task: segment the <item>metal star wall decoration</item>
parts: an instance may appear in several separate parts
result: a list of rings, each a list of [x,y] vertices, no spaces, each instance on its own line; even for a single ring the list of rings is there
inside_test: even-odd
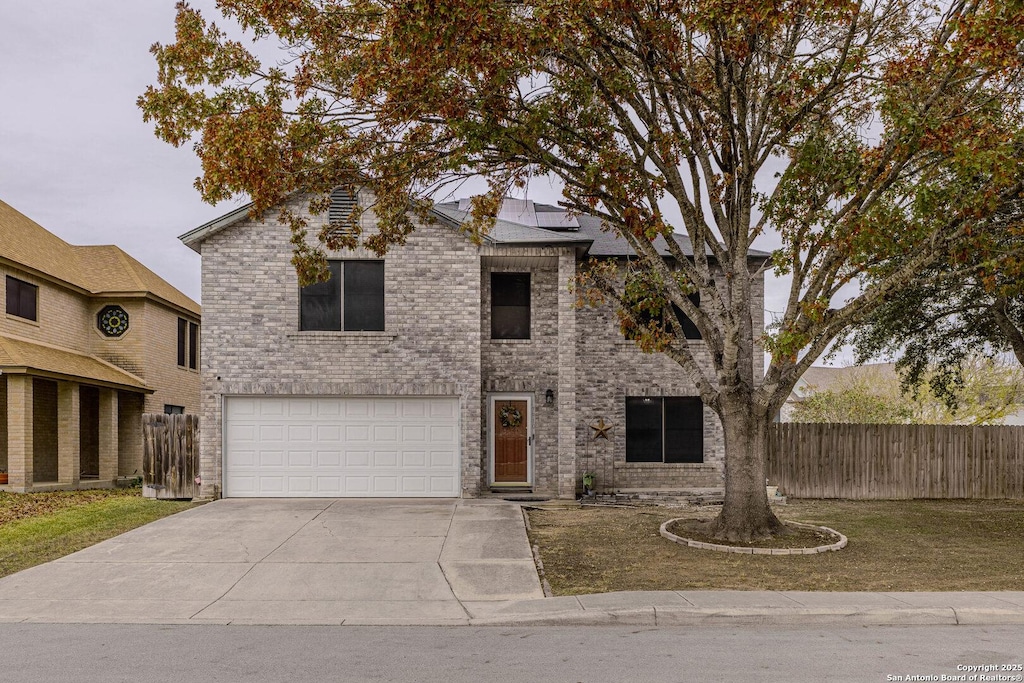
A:
[[[593,439],[603,438],[607,440],[609,439],[609,431],[615,426],[611,423],[605,423],[603,417],[598,419],[597,423],[589,426],[595,431]]]

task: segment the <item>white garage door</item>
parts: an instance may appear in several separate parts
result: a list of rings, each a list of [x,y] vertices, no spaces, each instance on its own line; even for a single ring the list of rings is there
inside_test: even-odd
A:
[[[459,495],[459,415],[457,398],[421,397],[260,397],[226,397],[224,407],[225,454],[224,459],[224,495],[230,497],[454,497]]]

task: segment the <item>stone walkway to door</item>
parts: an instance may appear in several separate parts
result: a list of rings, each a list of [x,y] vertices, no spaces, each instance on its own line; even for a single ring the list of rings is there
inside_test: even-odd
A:
[[[61,559],[0,579],[0,622],[40,621],[45,622],[326,624],[465,624],[476,610],[490,603],[543,597],[519,505],[492,500],[232,499],[217,501],[153,523]]]

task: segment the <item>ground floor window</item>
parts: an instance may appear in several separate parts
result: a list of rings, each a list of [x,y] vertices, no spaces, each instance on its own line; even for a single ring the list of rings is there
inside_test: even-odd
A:
[[[633,462],[703,463],[703,404],[699,397],[626,397],[626,461]]]
[[[164,404],[164,414],[184,414],[184,407],[178,405]]]

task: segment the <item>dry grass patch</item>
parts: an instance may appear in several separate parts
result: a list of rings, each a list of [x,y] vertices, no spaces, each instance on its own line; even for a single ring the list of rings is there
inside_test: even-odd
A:
[[[22,494],[16,493],[0,492],[0,526],[17,520],[37,517],[96,502],[117,498],[136,497],[140,495],[140,489],[120,488],[94,489]]]
[[[1024,501],[929,500],[925,501],[796,501],[775,510],[782,519],[832,527],[850,538],[847,548],[837,552],[793,556],[737,555],[690,548],[662,539],[658,532],[661,522],[695,512],[691,509],[647,508],[589,508],[530,511],[531,541],[539,545],[547,579],[556,595],[563,595],[628,590],[696,590],[705,589],[843,591],[961,591],[1024,590],[1024,563],[1019,562],[1024,536]],[[713,514],[713,510],[703,509],[696,516]]]
[[[64,556],[158,519],[194,506],[192,502],[143,499],[140,489],[108,489],[99,490],[20,494],[0,493],[0,577]]]
[[[714,538],[711,527],[712,519],[679,519],[668,526],[667,531],[681,538],[718,545],[741,547],[772,548],[784,549],[795,548],[811,548],[833,544],[840,540],[839,536],[817,528],[808,528],[786,525],[784,533],[754,542],[731,541]]]

